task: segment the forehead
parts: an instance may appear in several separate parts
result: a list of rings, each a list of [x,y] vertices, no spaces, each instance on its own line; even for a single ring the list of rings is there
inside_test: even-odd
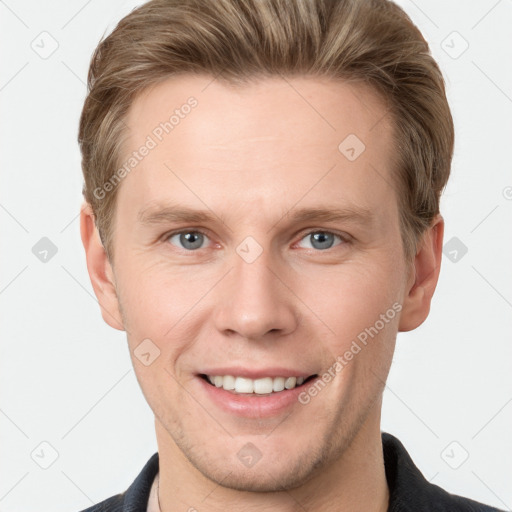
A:
[[[243,86],[232,86],[207,76],[181,75],[164,81],[140,94],[134,101],[125,120],[129,136],[123,148],[124,162],[137,152],[137,162],[122,183],[118,201],[139,211],[151,204],[163,203],[171,198],[193,206],[222,210],[228,206],[240,214],[244,205],[254,205],[254,211],[244,210],[254,216],[273,208],[281,213],[299,202],[304,206],[317,206],[321,203],[346,202],[381,213],[396,199],[391,174],[393,148],[390,118],[383,100],[368,87],[317,77],[281,77],[263,78]]]

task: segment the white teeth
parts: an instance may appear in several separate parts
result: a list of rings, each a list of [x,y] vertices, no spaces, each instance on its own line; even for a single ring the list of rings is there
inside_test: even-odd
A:
[[[273,382],[273,391],[276,392],[283,391],[284,389],[285,378],[283,377],[276,377]]]
[[[232,376],[228,375],[223,377],[223,388],[226,390],[234,390],[235,388],[235,378]]]
[[[241,377],[236,377],[231,375],[221,376],[214,376],[208,375],[207,378],[210,383],[217,387],[221,387],[226,390],[234,391],[237,393],[269,394],[273,392],[279,392],[285,389],[289,390],[304,383],[305,377],[276,377],[274,378],[268,377],[257,379],[252,379]]]
[[[269,377],[265,378],[263,378],[254,380],[254,392],[258,394],[267,394],[272,392],[273,390],[273,379]]]
[[[254,389],[254,381],[251,379],[240,377],[236,377],[235,382],[235,391],[238,393],[253,393]]]
[[[293,389],[296,385],[296,377],[288,377],[285,381],[285,388],[288,389]]]

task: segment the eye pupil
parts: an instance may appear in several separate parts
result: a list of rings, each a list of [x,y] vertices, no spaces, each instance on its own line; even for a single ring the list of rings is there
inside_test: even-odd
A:
[[[184,231],[175,234],[169,238],[169,240],[175,237],[179,237],[179,244],[182,249],[193,251],[201,248],[203,244],[205,236],[201,231]],[[312,247],[317,250],[323,250],[330,249],[335,243],[335,239],[340,236],[328,231],[313,231],[315,232],[310,232],[308,236]]]
[[[188,249],[196,249],[201,247],[202,243],[202,239],[203,235],[197,232],[189,232],[180,234],[180,242],[182,246]]]
[[[310,235],[313,240],[312,244],[314,248],[319,249],[326,249],[330,248],[333,244],[334,240],[333,239],[333,234],[324,232],[317,232]]]

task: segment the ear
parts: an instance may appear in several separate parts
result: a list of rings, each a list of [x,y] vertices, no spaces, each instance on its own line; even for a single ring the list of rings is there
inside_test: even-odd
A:
[[[425,232],[422,238],[409,275],[403,302],[399,325],[399,331],[403,332],[413,330],[423,323],[429,314],[431,301],[438,281],[442,256],[442,249],[444,230],[444,220],[439,213],[434,219],[431,225]]]
[[[125,330],[123,326],[115,285],[113,270],[100,238],[99,233],[96,227],[94,214],[89,203],[84,202],[81,208],[80,217],[80,224],[81,238],[85,249],[88,273],[96,296],[100,306],[103,319],[107,324],[116,329],[121,330]]]

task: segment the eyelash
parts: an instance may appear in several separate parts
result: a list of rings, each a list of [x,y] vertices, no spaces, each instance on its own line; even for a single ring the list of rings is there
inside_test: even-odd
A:
[[[309,235],[316,233],[320,233],[331,234],[336,236],[340,238],[341,242],[335,246],[325,250],[307,249],[316,252],[320,253],[324,252],[328,252],[336,247],[350,243],[351,239],[348,235],[339,233],[335,231],[331,231],[317,228],[318,229],[312,229],[302,234],[302,235],[299,241],[301,241]],[[209,239],[209,234],[198,228],[193,229],[184,229],[167,233],[163,237],[163,242],[168,242],[170,238],[176,235],[187,233],[198,233],[203,235]],[[200,251],[200,249],[192,250],[181,249],[185,252],[192,253]]]

